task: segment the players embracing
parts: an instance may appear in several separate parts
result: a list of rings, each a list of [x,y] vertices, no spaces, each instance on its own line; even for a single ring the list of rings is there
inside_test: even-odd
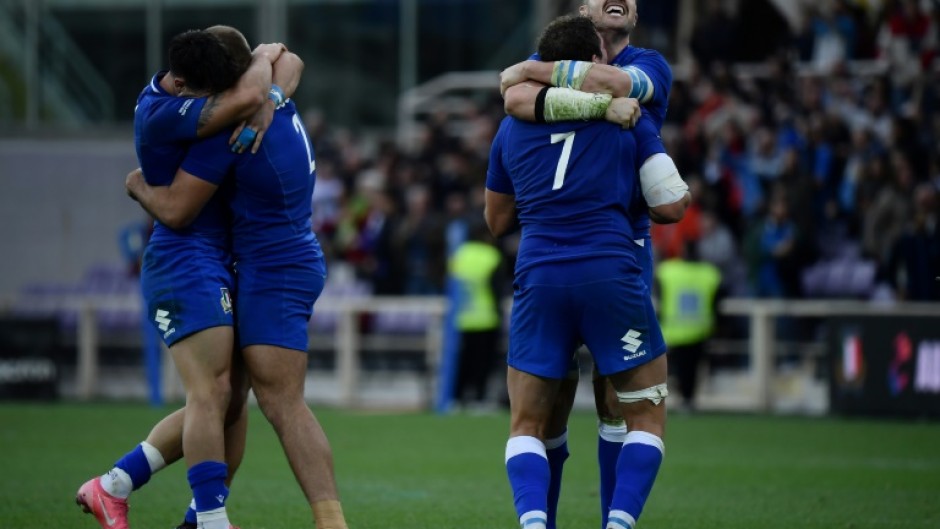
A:
[[[649,233],[650,216],[658,222],[678,222],[689,202],[687,189],[671,159],[664,152],[657,134],[664,120],[671,81],[669,67],[658,52],[629,46],[629,36],[637,21],[635,1],[585,1],[579,13],[593,21],[601,35],[611,66],[596,64],[571,54],[558,56],[557,45],[545,42],[549,35],[543,35],[539,50],[550,49],[553,57],[541,56],[544,62],[524,61],[505,70],[501,78],[508,113],[523,119],[542,122],[616,118],[617,96],[630,96],[644,107],[636,132],[638,142],[652,134],[661,149],[648,158],[639,160],[638,173],[642,191],[629,200],[625,216],[634,240],[633,250],[647,301],[652,280],[652,260]],[[665,396],[665,358],[657,358],[631,373],[629,387],[617,387],[617,375],[609,377],[615,387],[610,387],[603,376],[595,375],[595,394],[598,412],[598,455],[601,473],[602,528],[608,526],[607,514],[614,516],[610,526],[633,527],[654,479],[662,457],[665,411],[658,401]],[[562,466],[568,455],[565,425],[577,380],[564,379],[555,393],[555,409],[539,424],[541,448],[531,445],[541,460],[523,457],[542,469],[548,467],[545,511],[528,518],[543,519],[546,527],[554,528]],[[645,334],[639,325],[625,325],[616,339],[621,358],[639,359],[665,350],[654,315],[648,316],[649,331]],[[569,173],[577,169],[577,138],[562,151]],[[515,490],[513,462],[517,450],[507,447],[507,467]],[[525,429],[516,425],[526,421],[513,413],[513,438]],[[629,459],[648,463],[643,471],[623,464]],[[523,244],[527,239],[523,208],[519,206],[519,220],[523,227]],[[511,332],[510,349],[527,346],[514,344],[524,338]],[[585,339],[599,369],[603,367],[593,346]],[[555,198],[554,208],[563,209],[566,198]],[[605,274],[585,271],[586,277],[599,278]],[[636,118],[626,119],[621,115],[620,123],[631,125]],[[520,519],[528,511],[517,502]],[[581,217],[571,216],[571,223],[580,226]],[[510,374],[516,368],[510,352]],[[590,253],[586,248],[581,258],[588,261]],[[520,305],[517,291],[514,317]],[[530,409],[529,402],[520,402],[521,408]],[[637,376],[637,372],[654,376]],[[503,198],[498,192],[491,197]]]

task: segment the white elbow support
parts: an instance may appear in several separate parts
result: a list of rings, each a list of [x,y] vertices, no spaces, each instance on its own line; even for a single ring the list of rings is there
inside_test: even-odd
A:
[[[682,199],[689,188],[682,178],[673,160],[666,153],[660,153],[649,157],[639,170],[641,188],[648,207],[655,207],[674,203]]]

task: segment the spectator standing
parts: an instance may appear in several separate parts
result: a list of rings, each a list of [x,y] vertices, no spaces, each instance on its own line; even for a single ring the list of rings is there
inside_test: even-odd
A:
[[[912,301],[940,301],[940,281],[936,281],[940,274],[940,226],[938,226],[937,199],[937,191],[932,183],[924,183],[917,186],[914,193],[914,207],[910,215],[910,222],[893,246],[887,266],[889,281],[894,287],[899,298]]]
[[[659,319],[670,356],[670,363],[677,377],[682,400],[681,409],[693,411],[698,367],[704,355],[705,344],[715,330],[715,305],[721,281],[721,272],[712,264],[697,260],[695,245],[689,245],[684,254],[659,263],[654,271],[660,292]]]
[[[748,237],[749,272],[754,290],[758,297],[769,298],[782,298],[793,297],[794,293],[789,289],[783,273],[787,259],[793,255],[797,233],[796,227],[790,217],[789,210],[785,197],[779,194],[771,200],[766,217],[752,229]]]
[[[503,260],[499,249],[495,246],[486,226],[479,220],[469,226],[467,240],[458,246],[449,263],[450,274],[457,281],[459,288],[456,322],[460,337],[459,364],[455,396],[464,407],[472,406],[479,407],[485,404],[489,379],[497,360],[502,329],[502,317],[500,307],[503,276]]]

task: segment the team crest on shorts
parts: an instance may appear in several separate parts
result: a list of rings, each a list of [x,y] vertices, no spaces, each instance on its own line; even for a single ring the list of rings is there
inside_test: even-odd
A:
[[[232,313],[232,302],[230,293],[228,287],[221,287],[220,289],[221,293],[220,304],[225,313],[229,314]]]

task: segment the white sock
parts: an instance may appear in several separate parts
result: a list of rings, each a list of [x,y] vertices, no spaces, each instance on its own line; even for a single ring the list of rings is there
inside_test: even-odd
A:
[[[618,424],[613,424],[601,421],[598,421],[598,433],[600,438],[608,442],[622,444],[624,443],[628,432],[625,422],[621,422]]]
[[[223,507],[211,511],[197,512],[197,529],[229,529],[230,525],[225,507]]]
[[[155,473],[164,468],[166,465],[164,458],[157,448],[156,448],[145,441],[140,444],[150,467],[151,473]]]
[[[546,525],[547,515],[544,511],[530,511],[520,516],[520,523],[521,529],[545,529]]]
[[[101,476],[100,481],[102,488],[111,495],[118,498],[125,499],[129,496],[133,489],[133,483],[130,476],[122,469],[114,467],[107,473]]]
[[[636,522],[634,518],[626,512],[619,510],[613,510],[609,512],[607,529],[634,529]]]

